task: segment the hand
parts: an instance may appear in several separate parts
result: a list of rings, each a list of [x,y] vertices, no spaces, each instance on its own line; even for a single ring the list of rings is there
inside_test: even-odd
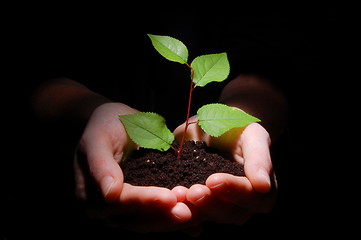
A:
[[[177,196],[175,192],[165,188],[155,187],[145,187],[133,186],[123,182],[123,174],[119,164],[124,157],[136,148],[136,145],[129,139],[123,126],[118,118],[118,114],[128,114],[137,112],[137,111],[121,103],[106,103],[96,108],[92,114],[84,131],[77,148],[75,156],[74,167],[76,184],[75,188],[77,197],[81,200],[92,203],[96,200],[101,200],[101,204],[90,205],[91,207],[86,210],[90,217],[98,218],[104,220],[112,226],[121,226],[136,231],[165,231],[183,228],[183,223],[188,221],[191,217],[191,213],[188,207],[183,203],[177,201]]]
[[[205,141],[210,147],[214,147],[229,157],[244,165],[246,177],[241,177],[223,173],[212,174],[207,180],[205,185],[198,184],[194,185],[187,190],[183,190],[184,194],[183,198],[185,203],[189,205],[193,212],[192,214],[198,216],[203,220],[211,221],[219,223],[227,223],[240,225],[246,222],[253,214],[269,212],[272,208],[274,204],[276,195],[276,188],[272,165],[269,148],[270,146],[270,138],[268,133],[259,123],[253,123],[244,128],[236,128],[229,131],[220,137],[216,138],[211,137],[202,131],[202,129],[196,124],[189,125],[186,136],[186,140],[196,140]],[[181,139],[184,129],[184,123],[174,131],[177,141]],[[197,121],[195,117],[192,117],[191,122]]]

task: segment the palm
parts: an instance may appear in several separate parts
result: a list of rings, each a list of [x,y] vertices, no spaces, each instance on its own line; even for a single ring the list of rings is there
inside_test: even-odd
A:
[[[137,111],[123,104],[112,103],[102,105],[95,110],[88,123],[81,138],[75,158],[76,191],[78,196],[83,200],[92,201],[91,196],[86,190],[95,188],[90,186],[95,182],[97,186],[102,194],[103,199],[111,203],[110,205],[105,205],[91,211],[94,217],[106,220],[110,218],[115,219],[112,224],[125,226],[133,230],[140,231],[150,231],[185,228],[180,223],[188,221],[191,217],[190,209],[183,203],[177,202],[177,198],[176,193],[168,189],[157,187],[145,187],[133,186],[123,182],[123,174],[119,164],[125,155],[133,151],[137,146],[129,140],[124,128],[118,118],[118,114],[129,114]],[[133,216],[131,220],[124,217],[129,215]]]
[[[271,188],[270,178],[269,175],[272,174],[272,164],[269,151],[270,141],[268,133],[262,126],[257,123],[253,123],[244,128],[236,128],[229,131],[220,137],[216,138],[211,137],[202,131],[197,124],[190,125],[187,132],[186,139],[205,141],[209,146],[214,147],[226,155],[243,165],[245,169],[246,177],[239,177],[228,174],[218,173],[211,175],[207,180],[205,185],[198,184],[191,187],[187,193],[187,200],[195,206],[192,209],[201,213],[200,215],[206,220],[224,223],[242,224],[253,214],[257,212],[267,212],[272,208],[275,198],[275,190],[268,194]],[[177,140],[182,137],[184,127],[184,123],[174,131]],[[266,197],[261,194],[258,193],[265,193]]]

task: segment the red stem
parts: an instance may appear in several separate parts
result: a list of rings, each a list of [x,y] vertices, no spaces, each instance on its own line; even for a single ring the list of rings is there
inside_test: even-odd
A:
[[[192,98],[194,86],[193,79],[194,81],[194,69],[187,63],[186,62],[187,68],[188,66],[191,70],[191,78],[189,94],[187,112],[185,126],[182,138],[179,149],[177,150],[178,154],[177,159],[181,159],[180,158],[185,140],[185,137],[187,132],[188,126],[192,123],[189,123],[189,122],[191,107]]]

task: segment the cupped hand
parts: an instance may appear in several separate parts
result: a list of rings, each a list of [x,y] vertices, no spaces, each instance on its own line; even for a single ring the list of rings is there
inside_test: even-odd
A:
[[[216,173],[211,175],[207,180],[205,185],[197,184],[189,188],[184,194],[183,198],[194,212],[193,215],[199,216],[204,220],[222,223],[227,223],[240,225],[244,223],[253,215],[257,213],[265,213],[271,211],[275,202],[276,196],[276,182],[269,150],[271,142],[268,132],[258,123],[253,123],[243,128],[235,128],[217,138],[210,137],[196,124],[189,125],[186,136],[186,140],[194,140],[204,141],[211,147],[216,148],[225,155],[243,165],[245,170],[245,177],[241,177],[223,173]],[[181,140],[184,130],[184,123],[174,131],[177,140]],[[196,122],[196,117],[192,117],[191,122]]]
[[[128,106],[120,103],[106,103],[96,108],[91,116],[80,140],[75,155],[74,167],[75,177],[75,187],[76,195],[79,199],[89,203],[95,202],[102,204],[85,204],[91,207],[86,209],[86,213],[91,217],[101,219],[113,226],[121,226],[132,230],[145,232],[150,231],[166,231],[184,228],[187,223],[191,218],[191,211],[184,203],[177,201],[177,196],[175,192],[165,188],[155,187],[145,187],[133,186],[123,182],[123,174],[119,164],[126,155],[135,150],[137,146],[129,139],[123,126],[118,118],[119,114],[129,114],[138,112]]]

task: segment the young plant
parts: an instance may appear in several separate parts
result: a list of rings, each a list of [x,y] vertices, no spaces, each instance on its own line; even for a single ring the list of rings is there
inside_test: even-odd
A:
[[[171,61],[186,65],[190,70],[190,81],[189,94],[185,124],[182,139],[178,149],[173,147],[174,137],[173,133],[169,130],[163,117],[155,113],[149,112],[142,112],[126,115],[119,115],[119,118],[123,124],[130,138],[141,147],[166,151],[171,148],[177,152],[179,160],[184,143],[187,130],[190,124],[197,124],[208,134],[217,138],[232,128],[245,126],[253,122],[259,122],[259,119],[246,113],[239,109],[218,103],[203,105],[197,112],[197,122],[189,122],[193,92],[196,87],[203,87],[212,82],[222,82],[228,77],[230,68],[226,53],[204,55],[197,57],[188,65],[188,49],[182,42],[177,39],[167,36],[154,35],[148,34],[154,48],[165,58]]]

